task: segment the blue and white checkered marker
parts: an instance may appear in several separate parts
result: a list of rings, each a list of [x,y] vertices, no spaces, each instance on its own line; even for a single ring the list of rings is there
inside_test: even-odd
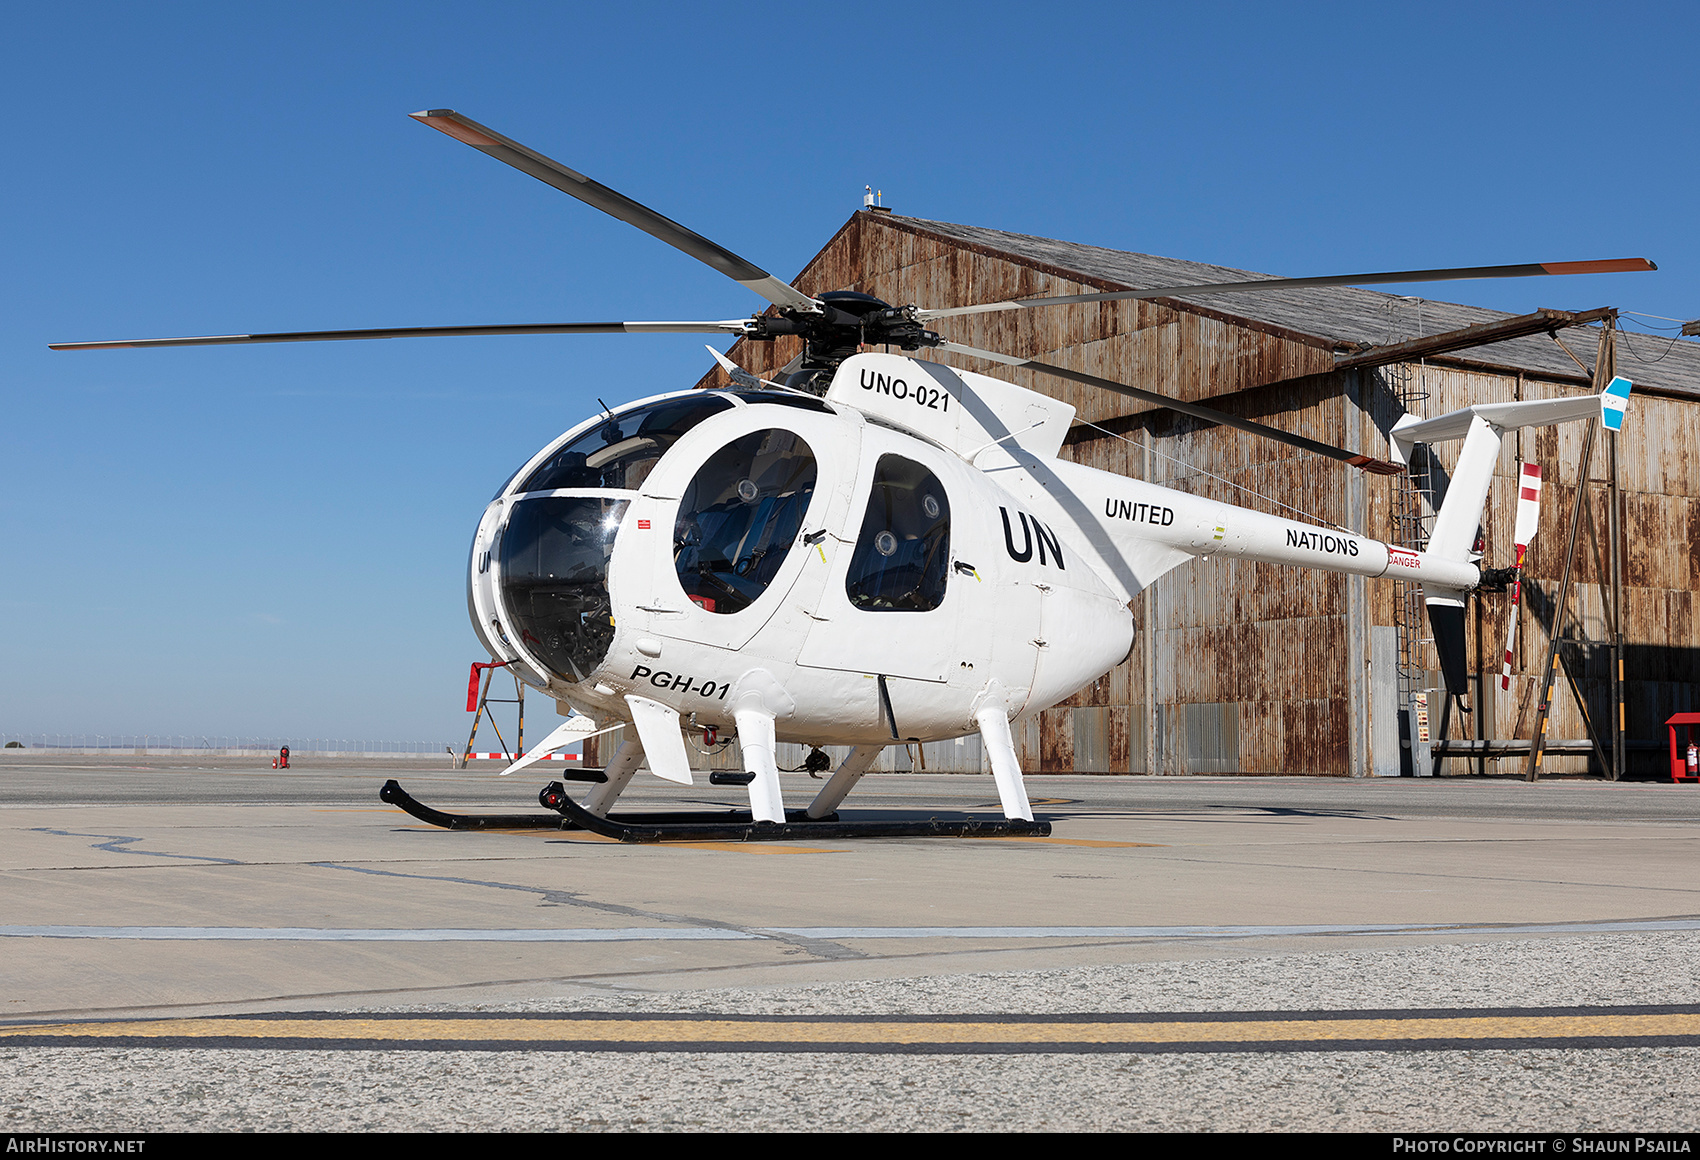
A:
[[[1621,429],[1632,385],[1630,380],[1619,376],[1612,379],[1601,396],[1602,420],[1608,430],[1617,431]]]

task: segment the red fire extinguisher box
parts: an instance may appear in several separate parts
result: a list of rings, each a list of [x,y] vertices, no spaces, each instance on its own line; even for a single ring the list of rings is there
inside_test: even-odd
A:
[[[1673,782],[1700,781],[1695,765],[1690,764],[1689,753],[1700,744],[1700,733],[1693,728],[1700,724],[1700,713],[1678,713],[1666,721],[1669,738],[1670,772]]]

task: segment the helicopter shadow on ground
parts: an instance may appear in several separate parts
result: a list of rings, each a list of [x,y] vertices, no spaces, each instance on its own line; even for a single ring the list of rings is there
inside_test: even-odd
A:
[[[1094,808],[1068,809],[1081,803],[1076,800],[1056,801],[1033,799],[1034,818],[1042,821],[1131,820],[1137,821],[1157,819],[1213,824],[1253,821],[1295,821],[1300,819],[1333,818],[1368,821],[1393,821],[1393,816],[1357,810],[1337,810],[1247,805],[1215,805],[1184,809]],[[870,807],[859,809],[840,809],[837,816],[844,820],[885,820],[967,819],[992,814],[1001,816],[1001,805],[994,800],[959,807],[943,808]]]
[[[1666,719],[1677,713],[1700,711],[1700,648],[1632,638],[1640,632],[1628,617],[1623,649],[1625,737],[1629,744],[1625,756],[1625,775],[1630,778],[1668,778]],[[1578,598],[1573,592],[1565,615],[1553,691],[1554,706],[1571,699],[1570,678],[1581,692],[1588,721],[1603,734],[1599,739],[1608,749],[1611,743],[1609,727],[1613,712],[1611,676],[1613,657],[1610,639],[1588,639],[1590,622],[1577,619]],[[1522,595],[1538,628],[1527,639],[1539,647],[1530,653],[1532,666],[1544,666],[1545,650],[1556,610],[1558,581],[1525,577]],[[1591,761],[1590,773],[1601,774],[1597,761]]]
[[[1157,818],[1210,823],[1243,822],[1249,819],[1275,821],[1324,818],[1376,821],[1396,821],[1393,815],[1353,809],[1326,809],[1234,803],[1217,803],[1182,809],[1125,807],[1102,808],[1085,806],[1081,799],[1033,796],[1029,799],[1036,818],[1049,821],[1103,819],[1147,820]],[[842,820],[916,821],[929,819],[962,820],[1002,813],[1002,804],[995,799],[947,807],[907,806],[872,806],[840,808],[836,816]],[[748,813],[747,806],[709,799],[680,797],[672,800],[679,806],[702,811],[706,820],[729,813]]]
[[[1161,819],[1171,821],[1212,824],[1229,823],[1241,824],[1247,821],[1286,821],[1302,819],[1336,818],[1366,821],[1394,821],[1394,816],[1352,809],[1308,809],[1304,808],[1230,804],[1208,805],[1185,809],[1090,809],[1077,811],[1041,810],[1040,803],[1035,802],[1035,814],[1051,821],[1068,819],[1079,820],[1114,818],[1137,820]]]

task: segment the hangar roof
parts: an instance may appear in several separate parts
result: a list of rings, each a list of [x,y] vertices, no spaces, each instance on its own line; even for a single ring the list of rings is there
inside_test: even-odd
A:
[[[1294,331],[1329,343],[1381,345],[1514,317],[1501,311],[1427,299],[1416,302],[1404,297],[1349,286],[1175,298],[1219,315]],[[881,214],[881,224],[936,236],[1001,256],[1123,288],[1238,281],[1279,276],[1183,260],[1122,251],[971,226]],[[1619,330],[1617,340],[1617,368],[1640,387],[1700,398],[1700,342]],[[1505,368],[1570,379],[1581,378],[1577,365],[1545,334],[1511,339],[1437,357],[1432,361]],[[1592,360],[1594,339],[1569,345],[1583,360]]]

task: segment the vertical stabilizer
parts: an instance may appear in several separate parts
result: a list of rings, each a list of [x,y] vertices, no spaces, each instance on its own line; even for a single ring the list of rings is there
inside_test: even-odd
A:
[[[1475,405],[1426,421],[1407,415],[1388,434],[1395,458],[1408,463],[1416,444],[1465,439],[1427,546],[1428,554],[1460,563],[1472,560],[1472,550],[1505,430],[1598,418],[1611,430],[1620,430],[1631,389],[1630,380],[1615,376],[1601,393],[1587,396]],[[1467,690],[1463,599],[1467,590],[1424,584],[1424,595],[1448,692],[1461,697]]]

